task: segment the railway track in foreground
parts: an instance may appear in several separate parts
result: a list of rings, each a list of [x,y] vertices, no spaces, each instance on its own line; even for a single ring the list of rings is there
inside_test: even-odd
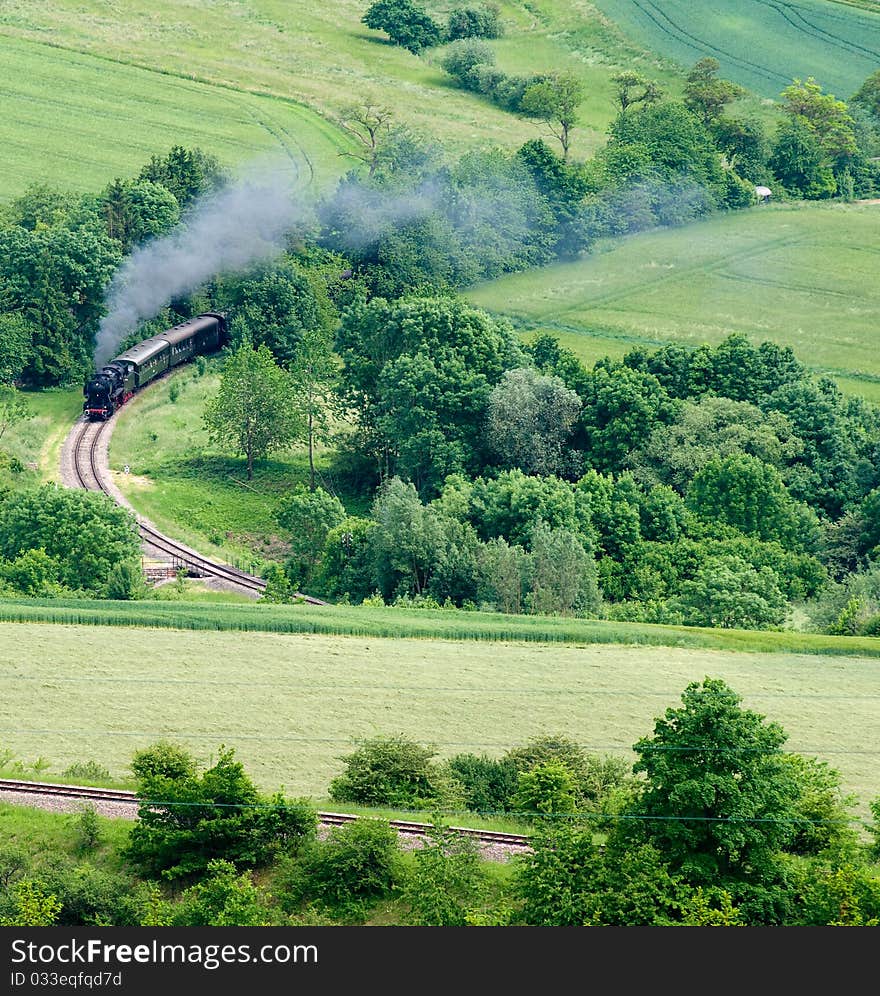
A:
[[[257,595],[262,594],[267,586],[265,580],[227,564],[218,563],[203,556],[161,533],[138,516],[138,528],[143,541],[156,551],[172,558],[173,562],[185,565],[192,573],[228,582]],[[118,500],[105,483],[100,467],[100,444],[110,422],[92,422],[81,419],[79,429],[71,445],[74,473],[79,487],[86,490],[101,491],[113,500]],[[327,603],[310,596],[296,593],[309,604],[322,605]]]
[[[133,809],[142,802],[134,791],[64,784],[35,782],[13,779],[0,779],[0,801],[4,792],[10,792],[47,798],[78,800],[86,802],[125,804]],[[531,839],[526,835],[461,827],[449,827],[449,831],[473,840],[481,847],[499,846],[512,851],[529,849]],[[413,837],[426,837],[433,828],[433,824],[399,820],[389,820],[389,825],[401,834]],[[317,817],[320,825],[327,827],[339,826],[354,822],[362,817],[352,814],[317,811]]]

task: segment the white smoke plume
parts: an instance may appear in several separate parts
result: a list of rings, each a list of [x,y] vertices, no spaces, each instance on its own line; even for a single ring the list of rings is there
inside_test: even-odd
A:
[[[135,250],[114,275],[107,296],[108,313],[102,320],[96,339],[95,362],[99,368],[114,355],[120,342],[142,321],[153,317],[174,299],[193,291],[207,280],[222,273],[239,271],[258,261],[280,254],[285,247],[285,238],[307,215],[308,207],[300,195],[296,197],[288,175],[263,169],[260,174],[234,182],[199,201],[187,215],[184,222],[170,233]]]

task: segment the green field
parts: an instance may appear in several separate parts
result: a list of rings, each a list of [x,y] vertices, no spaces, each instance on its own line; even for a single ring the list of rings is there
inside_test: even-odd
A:
[[[876,279],[880,255],[880,205],[765,205],[676,229],[661,230],[607,243],[586,259],[505,277],[473,288],[465,296],[479,307],[511,317],[524,332],[542,330],[558,336],[588,364],[605,355],[618,356],[635,347],[653,349],[669,341],[716,344],[732,332],[745,334],[754,342],[770,340],[789,347],[812,370],[833,375],[847,391],[880,399],[880,362],[874,337],[880,322],[880,282]]]
[[[794,78],[815,77],[825,90],[846,101],[880,64],[880,10],[876,4],[845,5],[824,0],[799,0],[795,3],[778,0],[700,0],[594,0],[596,6],[632,37],[659,54],[687,66],[708,55],[719,60],[721,75],[772,99]]]
[[[201,147],[231,166],[270,155],[299,187],[314,187],[345,169],[338,152],[349,147],[347,137],[318,114],[295,101],[259,96],[68,50],[5,35],[0,46],[0,65],[4,111],[0,125],[0,199],[19,193],[29,184],[42,182],[77,191],[94,190],[114,176],[134,174],[154,153],[162,154],[175,144]]]
[[[222,743],[233,747],[261,787],[321,798],[356,736],[401,733],[436,746],[441,757],[468,750],[496,755],[541,733],[563,733],[595,751],[629,757],[634,740],[651,732],[654,718],[678,702],[686,683],[709,675],[726,680],[743,698],[743,704],[782,724],[789,735],[788,747],[826,759],[843,774],[847,789],[859,794],[862,815],[880,791],[876,744],[880,735],[877,688],[880,660],[606,645],[577,646],[263,634],[217,633],[0,624],[0,744],[27,762],[42,755],[58,773],[75,761],[97,761],[122,778],[133,751],[164,736],[186,744],[207,763]]]
[[[31,416],[8,429],[3,436],[1,448],[20,460],[25,468],[24,477],[28,483],[60,480],[60,452],[63,441],[82,409],[82,391],[76,388],[21,392]]]
[[[417,57],[360,24],[366,0],[348,0],[323,7],[298,0],[249,0],[243,3],[212,3],[159,0],[148,5],[104,0],[65,0],[49,5],[33,0],[20,0],[0,7],[0,64],[5,113],[0,128],[0,200],[21,191],[29,182],[40,180],[75,189],[94,190],[115,175],[130,173],[151,156],[175,143],[202,146],[232,166],[263,152],[282,151],[299,177],[327,179],[354,163],[338,155],[348,140],[332,123],[345,105],[367,97],[392,106],[401,120],[455,150],[484,146],[515,147],[539,133],[542,126],[503,111],[481,97],[454,88],[440,66],[441,48]],[[631,43],[592,7],[572,9],[556,0],[501,4],[508,35],[496,43],[499,66],[512,74],[570,68],[584,79],[587,94],[572,151],[582,158],[604,142],[604,132],[614,113],[609,77],[622,66],[640,68],[674,92],[681,86],[677,70]],[[454,4],[430,6],[441,19]]]

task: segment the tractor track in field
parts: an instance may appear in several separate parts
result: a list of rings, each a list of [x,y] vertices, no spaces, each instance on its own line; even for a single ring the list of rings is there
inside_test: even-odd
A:
[[[93,806],[98,814],[112,818],[136,819],[138,806],[144,803],[133,791],[87,786],[37,782],[15,779],[0,779],[0,800],[18,805],[30,805],[56,812],[78,812],[85,805]],[[530,849],[530,838],[526,835],[461,827],[448,827],[450,832],[474,841],[483,855],[491,860],[502,861]],[[388,820],[389,826],[400,834],[402,846],[418,847],[426,840],[433,826],[428,823],[399,820]],[[324,832],[338,826],[343,826],[364,818],[353,814],[317,811],[318,827]],[[155,804],[160,805],[162,800],[156,800]]]

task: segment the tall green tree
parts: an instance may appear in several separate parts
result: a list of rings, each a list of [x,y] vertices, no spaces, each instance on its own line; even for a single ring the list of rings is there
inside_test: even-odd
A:
[[[294,385],[289,374],[277,365],[269,349],[264,345],[255,349],[248,343],[244,343],[226,358],[218,394],[206,406],[203,421],[211,440],[221,446],[232,446],[246,458],[248,480],[252,479],[254,461],[265,457],[269,452],[288,448],[303,438],[306,421],[299,406]]]
[[[328,533],[345,520],[345,509],[337,497],[320,488],[309,490],[300,487],[284,497],[276,511],[276,519],[289,536],[291,551],[288,571],[298,584],[305,585],[311,580],[320,563]]]
[[[630,70],[626,70],[612,76],[611,81],[615,86],[615,97],[621,113],[625,112],[627,108],[639,103],[650,104],[655,103],[662,98],[662,91],[658,84],[640,74]]]
[[[564,72],[548,79],[534,83],[527,87],[520,102],[520,108],[523,113],[543,120],[560,143],[564,161],[568,159],[571,142],[571,133],[579,120],[579,108],[585,96],[584,86],[580,79],[571,72]]]
[[[744,95],[746,91],[737,84],[727,80],[718,78],[720,63],[712,57],[705,57],[697,62],[687,75],[684,90],[684,104],[708,127],[719,118],[725,105]]]
[[[362,22],[372,29],[385,31],[393,43],[401,46],[416,54],[424,49],[439,44],[441,39],[441,30],[438,24],[427,14],[425,10],[410,0],[374,0],[362,18]]]
[[[333,337],[329,329],[319,326],[310,326],[303,330],[295,356],[289,367],[295,391],[299,400],[299,407],[305,416],[309,469],[309,487],[314,492],[316,488],[316,478],[314,452],[316,443],[326,442],[329,434],[331,409],[334,399],[333,389],[338,379],[339,363],[333,351]]]
[[[758,906],[755,890],[773,893],[781,874],[779,856],[793,841],[797,827],[798,784],[781,751],[788,736],[780,725],[741,705],[741,697],[720,679],[708,678],[687,685],[678,708],[670,708],[655,721],[653,735],[640,739],[633,748],[638,757],[633,770],[646,776],[645,788],[631,807],[640,828],[638,836],[647,838],[667,860],[672,871],[694,886],[705,885],[727,887],[735,899],[746,892]],[[775,914],[766,914],[771,923]]]

